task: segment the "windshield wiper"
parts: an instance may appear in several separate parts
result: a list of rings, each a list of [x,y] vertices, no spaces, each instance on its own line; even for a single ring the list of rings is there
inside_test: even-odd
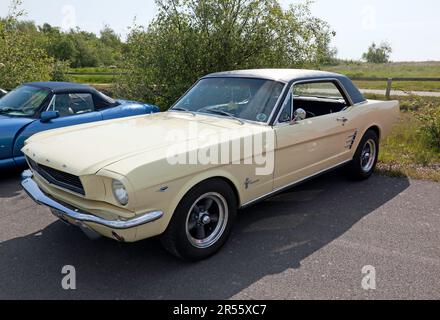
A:
[[[245,124],[244,121],[241,120],[231,113],[225,111],[212,109],[207,109],[203,111],[206,112],[222,115],[223,115],[238,121],[243,125]]]
[[[7,113],[16,111],[15,109],[9,108],[4,108],[0,109],[0,114],[5,114]]]
[[[189,113],[193,115],[194,116],[196,116],[196,113],[185,108],[181,107],[175,107],[170,110],[171,111],[180,111]]]

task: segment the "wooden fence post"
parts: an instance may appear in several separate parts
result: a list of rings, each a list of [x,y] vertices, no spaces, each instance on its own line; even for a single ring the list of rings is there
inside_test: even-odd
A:
[[[391,99],[391,95],[392,85],[393,80],[392,78],[388,78],[387,83],[386,95],[386,99],[389,100]]]

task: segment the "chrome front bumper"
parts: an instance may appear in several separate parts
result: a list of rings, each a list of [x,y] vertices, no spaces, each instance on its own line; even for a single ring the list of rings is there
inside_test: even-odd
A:
[[[111,229],[124,230],[147,224],[155,221],[159,219],[163,216],[163,212],[159,211],[150,212],[130,220],[107,220],[87,213],[81,212],[76,209],[71,209],[47,196],[42,191],[32,178],[33,174],[29,169],[28,171],[23,172],[21,185],[30,197],[38,204],[48,206],[57,217],[66,222],[66,218],[75,221],[76,226],[85,227],[84,223],[94,223]]]

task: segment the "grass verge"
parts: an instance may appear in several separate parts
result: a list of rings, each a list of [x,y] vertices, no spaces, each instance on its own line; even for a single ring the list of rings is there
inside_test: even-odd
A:
[[[428,116],[440,123],[440,120],[435,112],[436,108],[440,108],[440,98],[417,97],[411,96],[409,97],[393,97],[393,99],[399,100],[401,104],[401,119],[395,126],[391,135],[382,142],[378,166],[378,172],[392,176],[404,176],[416,179],[429,180],[440,182],[440,148],[436,144],[435,137],[431,137],[425,128],[427,124],[421,117]],[[370,95],[366,96],[371,99],[385,99],[385,96]]]
[[[324,67],[323,70],[344,74],[351,78],[362,77],[387,78],[405,77],[416,78],[438,78],[440,74],[440,62],[429,61],[427,62],[402,62],[382,64],[373,64],[357,62],[347,63],[335,66]],[[394,82],[393,80],[393,90],[414,91],[428,91],[433,92],[440,91],[440,82],[422,82],[414,81]],[[387,85],[386,82],[368,81],[355,81],[359,88],[366,89],[376,89],[385,90]]]

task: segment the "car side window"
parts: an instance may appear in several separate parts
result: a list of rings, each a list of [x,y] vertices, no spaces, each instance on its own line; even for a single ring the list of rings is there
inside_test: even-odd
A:
[[[295,84],[292,89],[293,109],[296,110],[301,109],[305,110],[307,114],[307,118],[312,118],[331,114],[340,112],[347,108],[348,105],[343,93],[337,84],[333,81],[319,81],[315,82],[310,82]]]
[[[310,97],[324,98],[333,99],[343,99],[343,97],[337,86],[332,82],[318,82],[314,83],[313,82],[309,83],[302,83],[298,84],[293,87],[293,96]]]
[[[76,115],[86,113],[94,111],[94,104],[92,95],[88,93],[72,93],[70,94],[56,94],[50,103],[49,110],[58,111],[61,118],[62,117]]]

